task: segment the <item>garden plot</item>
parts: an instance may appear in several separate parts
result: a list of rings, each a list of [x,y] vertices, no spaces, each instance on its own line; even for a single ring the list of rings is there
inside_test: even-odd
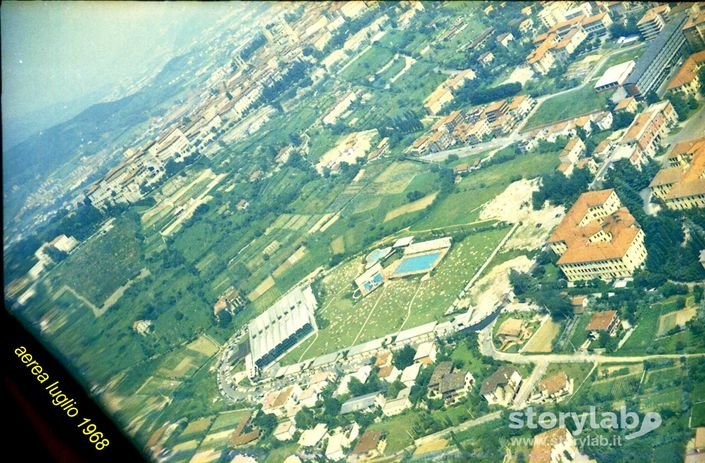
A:
[[[677,327],[682,327],[697,314],[697,307],[689,307],[677,311],[664,314],[659,317],[659,320],[657,336],[662,336],[666,334]]]
[[[535,333],[523,347],[522,352],[531,352],[546,353],[552,351],[552,342],[558,335],[562,324],[555,322],[549,318],[547,318]]]
[[[403,162],[392,164],[374,180],[373,185],[379,190],[381,194],[399,194],[404,192],[415,176],[420,173],[420,169],[418,165],[410,162]]]
[[[436,197],[438,193],[434,192],[419,199],[406,204],[391,210],[385,215],[384,222],[392,220],[400,216],[410,213],[419,211],[425,209],[432,204]]]

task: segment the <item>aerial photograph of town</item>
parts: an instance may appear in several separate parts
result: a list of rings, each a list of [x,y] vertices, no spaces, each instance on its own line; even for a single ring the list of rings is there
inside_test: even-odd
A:
[[[2,3],[3,261],[5,311],[52,352],[147,461],[163,463],[443,462],[551,463],[568,462],[705,462],[705,2],[553,1],[357,1],[177,3]],[[111,442],[90,424],[82,428],[86,445],[102,451]],[[25,369],[43,383],[35,360]],[[14,361],[30,362],[21,350]]]

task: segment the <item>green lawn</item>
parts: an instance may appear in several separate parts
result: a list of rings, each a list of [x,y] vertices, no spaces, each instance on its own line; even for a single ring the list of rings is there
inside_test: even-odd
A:
[[[385,455],[391,455],[403,449],[413,443],[414,439],[411,434],[413,425],[415,421],[415,416],[413,412],[408,412],[397,416],[389,418],[385,418],[382,422],[373,424],[367,429],[369,430],[386,432],[387,436],[387,445],[385,451]]]
[[[692,420],[691,425],[693,427],[705,426],[705,402],[701,402],[694,405],[692,409],[691,420]]]
[[[545,100],[527,122],[523,129],[525,131],[541,126],[547,125],[562,120],[571,118],[589,113],[595,111],[605,109],[609,100],[610,92],[596,93],[591,85],[587,84],[583,88]]]
[[[350,81],[363,82],[367,82],[367,77],[375,75],[375,72],[385,65],[388,61],[394,57],[394,53],[386,48],[374,45],[366,51],[354,62],[343,71],[342,77]]]
[[[482,207],[485,203],[493,199],[500,193],[516,178],[533,178],[553,170],[558,165],[558,155],[554,152],[521,155],[510,161],[485,167],[471,173],[460,182],[455,191],[436,203],[430,210],[427,216],[413,225],[412,230],[424,230],[444,227],[477,221]]]
[[[405,329],[443,318],[444,313],[467,282],[484,262],[508,231],[509,227],[499,227],[471,234],[461,241],[454,243],[449,253],[433,272],[431,279],[421,282],[419,277],[391,280],[361,300],[352,301],[353,279],[363,271],[360,258],[342,264],[325,278],[322,283],[324,295],[319,301],[319,309],[316,314],[320,331],[284,357],[283,363],[296,363],[305,351],[305,359],[328,353],[383,336],[401,328]]]

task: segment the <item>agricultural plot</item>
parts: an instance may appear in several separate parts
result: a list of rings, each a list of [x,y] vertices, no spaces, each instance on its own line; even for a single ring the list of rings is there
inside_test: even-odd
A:
[[[166,395],[170,394],[178,387],[181,382],[167,379],[150,376],[140,388],[134,394],[147,395],[158,395],[162,394]]]
[[[204,337],[200,337],[183,348],[175,351],[167,355],[160,363],[156,370],[157,374],[165,378],[172,378],[181,379],[190,377],[217,351],[217,347],[212,340]]]
[[[413,443],[412,430],[414,422],[413,416],[411,417],[404,414],[386,419],[382,422],[373,424],[368,428],[369,430],[386,432],[387,438],[387,445],[385,449],[385,455],[391,455],[405,448]]]
[[[414,212],[420,211],[425,209],[432,204],[436,197],[437,197],[437,193],[432,193],[421,198],[417,200],[391,210],[385,215],[384,222],[387,222],[403,215]]]
[[[220,431],[227,428],[232,432],[233,428],[246,416],[252,412],[252,410],[236,410],[232,411],[224,412],[218,415],[215,420],[210,427],[210,431]]]
[[[142,245],[137,235],[139,226],[125,218],[117,221],[114,227],[104,235],[92,238],[66,259],[51,275],[52,285],[57,288],[67,285],[96,306],[100,306],[119,288],[140,271],[142,264]]]
[[[423,171],[423,167],[415,163],[407,162],[398,162],[390,165],[385,171],[375,178],[373,184],[380,194],[398,194],[404,192],[415,176],[419,174]]]
[[[216,416],[209,416],[207,417],[203,417],[189,422],[187,426],[179,436],[179,441],[186,441],[186,439],[191,439],[195,436],[204,434],[214,420]]]
[[[689,307],[677,311],[664,314],[659,317],[657,336],[662,336],[666,334],[670,331],[678,327],[682,327],[696,315],[697,311],[696,307]]]
[[[529,340],[523,348],[523,352],[532,353],[547,353],[552,351],[552,341],[560,334],[561,324],[549,319],[544,322]]]

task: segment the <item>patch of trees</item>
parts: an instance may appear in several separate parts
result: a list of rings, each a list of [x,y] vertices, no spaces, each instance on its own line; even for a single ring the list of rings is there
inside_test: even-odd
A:
[[[411,202],[418,200],[424,197],[425,196],[423,192],[416,190],[415,190],[408,192],[406,195],[408,201]]]
[[[305,62],[296,60],[287,70],[280,79],[264,87],[262,94],[263,101],[269,103],[276,99],[279,94],[286,90],[302,84],[309,85],[312,83],[307,74],[307,71],[310,65]]]
[[[469,81],[455,93],[456,101],[463,102],[469,101],[471,104],[476,105],[484,104],[501,99],[508,98],[517,94],[522,90],[522,84],[517,82],[499,85],[494,87],[482,86],[478,86],[475,81]]]
[[[540,189],[532,194],[532,203],[535,210],[541,209],[546,201],[553,205],[565,205],[568,209],[587,188],[593,177],[591,173],[586,169],[575,169],[570,177],[565,177],[561,172],[553,172],[542,176]]]
[[[358,32],[370,24],[375,17],[377,12],[370,10],[365,13],[361,16],[349,22],[347,22],[334,33],[331,39],[320,54],[320,56],[324,56],[337,49],[341,48],[349,35],[352,35]]]
[[[413,364],[414,358],[416,352],[414,348],[409,345],[406,345],[394,355],[393,365],[398,369],[401,370]]]
[[[410,109],[391,116],[389,116],[384,118],[380,127],[379,128],[380,135],[383,137],[399,137],[400,134],[406,134],[418,131],[423,129],[423,125],[418,115]]]
[[[694,111],[698,109],[698,103],[696,99],[690,94],[687,98],[683,96],[681,92],[671,92],[671,95],[668,96],[668,99],[671,103],[678,116],[678,121],[685,121],[690,115]]]
[[[619,111],[614,113],[613,114],[613,123],[612,127],[615,131],[624,128],[628,127],[633,121],[636,115],[627,111]]]
[[[639,34],[639,30],[637,26],[637,20],[633,16],[629,16],[623,21],[625,22],[615,21],[609,28],[610,36],[615,37],[637,35]]]
[[[705,281],[705,270],[699,262],[699,253],[705,240],[705,232],[700,224],[705,222],[705,211],[697,209],[679,211],[664,208],[656,216],[648,215],[643,211],[643,201],[639,192],[646,187],[660,167],[653,161],[638,170],[626,160],[621,160],[614,163],[614,168],[610,170],[605,181],[605,187],[615,189],[623,205],[627,208],[641,226],[645,235],[645,244],[647,251],[646,270],[653,275],[635,278],[635,284],[656,284],[659,279],[681,281]],[[684,225],[690,229],[690,240],[685,241]]]
[[[260,48],[266,43],[266,39],[262,33],[258,32],[240,51],[240,57],[245,61],[252,57],[256,51]]]

